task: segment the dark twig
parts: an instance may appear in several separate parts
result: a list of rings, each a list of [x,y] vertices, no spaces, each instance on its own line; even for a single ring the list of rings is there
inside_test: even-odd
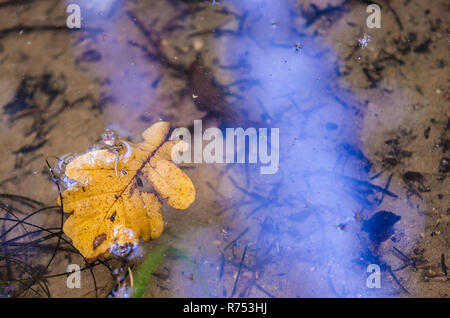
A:
[[[230,297],[233,297],[236,291],[237,286],[241,272],[243,262],[244,262],[245,257],[248,245],[246,245],[243,252],[242,257],[240,262],[238,271],[235,282],[234,283],[233,289]]]
[[[19,34],[19,32],[23,31],[23,33],[30,32],[58,31],[67,32],[83,32],[100,33],[105,31],[99,28],[92,28],[72,29],[68,29],[66,25],[47,25],[31,26],[19,25],[17,26],[0,30],[0,39],[5,37],[14,33]]]

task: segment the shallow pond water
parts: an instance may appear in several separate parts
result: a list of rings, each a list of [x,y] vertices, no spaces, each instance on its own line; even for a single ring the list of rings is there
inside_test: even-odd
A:
[[[368,28],[365,1],[97,1],[94,6],[87,1],[42,1],[0,2],[0,142],[2,149],[0,156],[0,296],[128,297],[133,276],[145,257],[165,245],[184,250],[186,258],[166,255],[149,280],[144,296],[151,297],[447,297],[449,292],[447,271],[449,248],[448,175],[449,102],[448,71],[448,25],[442,14],[450,9],[444,0],[429,5],[418,1],[394,2],[381,6],[382,28]],[[63,174],[67,163],[99,143],[106,128],[115,131],[123,140],[138,143],[144,129],[161,120],[171,122],[173,128],[186,127],[192,135],[193,162],[179,165],[196,186],[196,199],[187,210],[177,210],[163,203],[164,234],[149,242],[141,242],[132,257],[122,259],[114,256],[88,265],[60,231],[65,218],[56,204],[58,193],[72,182]],[[222,156],[244,148],[242,162],[209,163],[203,152],[210,142],[202,133],[217,131],[225,138],[235,128],[255,130],[254,144],[238,149],[224,141]],[[80,5],[81,29],[68,29],[66,8],[72,2]],[[73,263],[81,268],[81,288],[68,288],[66,270]],[[380,286],[370,277],[380,270]]]

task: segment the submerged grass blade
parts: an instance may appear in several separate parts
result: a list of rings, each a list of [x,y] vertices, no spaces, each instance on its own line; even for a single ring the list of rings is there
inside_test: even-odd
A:
[[[149,280],[152,275],[165,257],[173,257],[182,259],[191,267],[197,277],[201,287],[205,295],[209,296],[207,285],[202,276],[198,268],[197,264],[193,262],[187,251],[183,249],[177,248],[170,246],[164,245],[162,246],[154,247],[147,255],[141,265],[139,266],[134,275],[134,291],[133,298],[141,298],[144,294],[148,286]]]
[[[142,263],[138,268],[134,276],[134,283],[135,287],[133,297],[138,298],[142,297],[146,290],[151,276],[157,268],[165,256],[168,248],[167,244],[162,246],[154,247],[147,255]]]

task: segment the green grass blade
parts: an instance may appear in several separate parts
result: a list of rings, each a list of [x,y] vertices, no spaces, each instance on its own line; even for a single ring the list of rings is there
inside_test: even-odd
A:
[[[155,247],[148,253],[143,262],[139,266],[137,270],[134,275],[134,291],[133,298],[141,298],[146,290],[151,276],[157,268],[164,258],[168,249],[168,245],[164,245]]]
[[[196,263],[193,262],[189,254],[186,250],[166,245],[161,245],[163,246],[154,247],[147,255],[139,266],[134,274],[134,291],[133,298],[141,298],[144,294],[148,286],[149,280],[164,258],[168,256],[182,259],[191,267],[198,280],[205,295],[209,296],[207,285],[200,272]]]

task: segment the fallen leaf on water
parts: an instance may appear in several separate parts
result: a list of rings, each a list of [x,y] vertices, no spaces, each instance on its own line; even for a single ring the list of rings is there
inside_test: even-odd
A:
[[[195,198],[195,189],[189,177],[171,161],[171,151],[174,146],[181,150],[181,140],[167,140],[170,124],[166,122],[158,122],[143,132],[144,142],[135,144],[119,140],[121,147],[116,147],[114,151],[107,149],[94,150],[78,157],[68,164],[65,171],[66,176],[76,181],[75,185],[61,193],[64,212],[72,213],[66,221],[63,230],[72,240],[74,245],[89,262],[108,254],[126,255],[136,246],[140,238],[146,241],[157,238],[161,235],[164,227],[162,212],[162,202],[165,201],[175,209],[187,209]],[[61,205],[59,197],[57,204]]]

